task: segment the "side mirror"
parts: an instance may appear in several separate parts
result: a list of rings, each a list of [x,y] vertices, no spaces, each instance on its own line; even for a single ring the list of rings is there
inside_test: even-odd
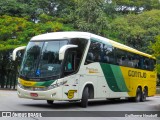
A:
[[[18,47],[13,50],[12,56],[12,60],[15,61],[17,56],[16,55],[17,52],[21,50],[23,50],[27,47],[25,46],[20,46],[22,47]]]
[[[78,45],[74,45],[70,44],[69,45],[65,45],[60,48],[59,53],[59,60],[63,60],[65,55],[66,50],[70,48],[74,48],[78,47]]]

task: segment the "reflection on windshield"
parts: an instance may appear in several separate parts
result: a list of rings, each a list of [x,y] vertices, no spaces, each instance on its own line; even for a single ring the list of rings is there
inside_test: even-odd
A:
[[[27,47],[26,50],[23,61],[22,60],[22,65],[20,73],[23,76],[30,78],[42,78],[47,77],[56,76],[60,75],[61,63],[61,61],[59,61],[59,57],[58,56],[59,50],[62,46],[67,44],[67,43],[66,39],[65,41],[56,41],[38,42],[30,42]]]

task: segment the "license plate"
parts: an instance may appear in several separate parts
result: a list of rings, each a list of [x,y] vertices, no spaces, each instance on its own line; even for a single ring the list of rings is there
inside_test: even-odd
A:
[[[30,93],[30,96],[34,97],[38,97],[38,94],[36,93]]]

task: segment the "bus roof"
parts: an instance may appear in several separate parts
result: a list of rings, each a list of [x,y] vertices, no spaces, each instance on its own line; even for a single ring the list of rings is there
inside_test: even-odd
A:
[[[90,37],[91,33],[85,32],[74,32],[70,31],[72,32],[55,32],[49,33],[38,35],[32,38],[31,41],[34,40],[34,41],[37,40],[39,41],[44,40],[42,41],[47,40],[52,40],[56,39],[54,40],[60,39],[64,39],[79,38],[83,38],[90,39]]]
[[[102,37],[88,32],[81,32],[75,31],[71,31],[69,32],[55,32],[43,34],[35,36],[30,40],[33,41],[38,41],[51,40],[64,39],[79,38],[89,39],[92,38],[96,39],[103,43],[107,43],[112,45],[113,46],[118,48],[121,49],[131,52],[144,56],[155,59],[156,58],[150,55],[139,51],[135,49],[130,47],[114,41],[107,38]]]

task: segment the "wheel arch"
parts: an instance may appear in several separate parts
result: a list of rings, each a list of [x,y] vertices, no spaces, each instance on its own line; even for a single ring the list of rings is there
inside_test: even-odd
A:
[[[148,86],[146,84],[143,89],[143,90],[146,89],[147,95],[148,97]]]
[[[139,87],[142,92],[143,88],[142,85],[139,84],[135,87],[134,92],[132,97],[135,97],[137,92],[137,90]]]
[[[142,92],[143,88],[142,85],[138,85],[137,88],[137,89],[140,88]]]
[[[88,87],[89,91],[89,99],[93,99],[95,96],[95,90],[94,86],[92,82],[88,82],[84,84],[82,88],[81,86],[80,94],[79,98],[81,99],[82,97],[83,91],[85,87]]]

